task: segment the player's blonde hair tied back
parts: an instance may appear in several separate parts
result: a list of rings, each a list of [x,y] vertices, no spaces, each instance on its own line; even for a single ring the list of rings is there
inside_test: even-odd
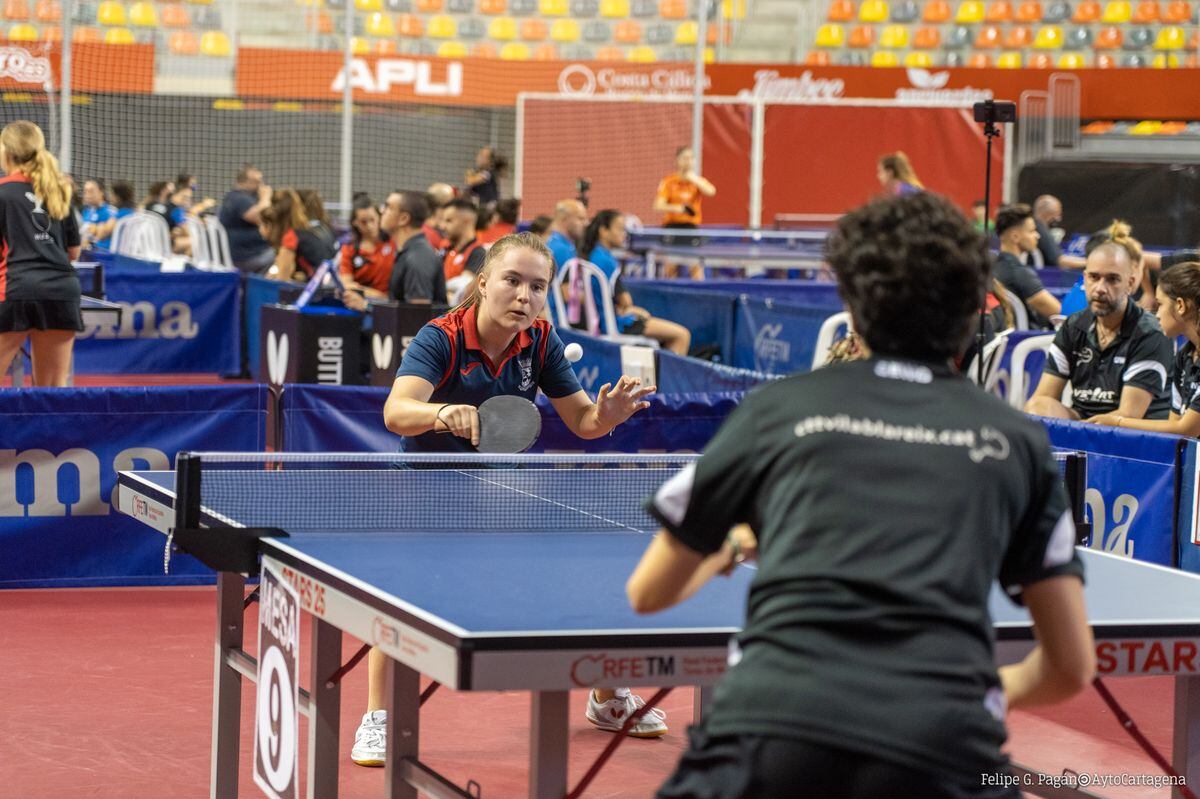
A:
[[[35,123],[25,120],[19,120],[6,125],[0,133],[0,145],[11,163],[30,179],[34,194],[42,201],[47,212],[53,219],[64,219],[69,212],[72,193],[69,182],[60,170],[58,160],[47,150],[43,132]]]

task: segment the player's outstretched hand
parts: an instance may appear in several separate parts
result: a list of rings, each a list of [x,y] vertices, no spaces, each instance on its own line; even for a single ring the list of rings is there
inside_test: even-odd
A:
[[[479,442],[480,427],[478,411],[476,407],[469,405],[445,405],[438,412],[434,430],[438,432],[448,432],[470,441],[472,445],[478,446]]]
[[[596,401],[598,419],[603,424],[614,427],[624,422],[638,411],[649,407],[649,403],[643,399],[656,390],[656,386],[641,387],[641,379],[622,375],[614,386],[608,383],[604,384],[599,390]]]
[[[1098,414],[1083,421],[1104,426],[1119,427],[1122,417],[1115,413]]]

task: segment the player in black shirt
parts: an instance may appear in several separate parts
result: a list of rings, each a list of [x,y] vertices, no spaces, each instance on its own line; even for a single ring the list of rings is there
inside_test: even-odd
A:
[[[1061,313],[1061,302],[1046,290],[1035,270],[1023,262],[1024,256],[1036,248],[1040,240],[1031,209],[1027,205],[1018,204],[1003,207],[998,211],[995,223],[995,232],[999,240],[1000,250],[992,274],[1006,289],[1016,295],[1025,306],[1031,329],[1050,329],[1050,318]]]
[[[759,565],[731,669],[717,687],[712,711],[691,733],[691,746],[658,797],[955,797],[1018,797],[1017,789],[983,778],[1006,774],[1004,709],[1062,700],[1086,686],[1094,671],[1092,639],[1085,615],[1072,518],[1043,427],[973,386],[950,365],[972,335],[990,272],[983,238],[949,201],[928,193],[881,199],[842,218],[827,253],[857,330],[873,353],[869,359],[834,365],[760,387],[730,416],[697,463],[667,481],[647,505],[663,524],[626,587],[634,608],[647,613],[671,607],[738,559],[728,535],[735,525],[748,524],[757,535]],[[996,670],[987,597],[997,577],[1011,596],[1021,597],[1031,612],[1041,644],[1023,663]]]
[[[54,156],[46,150],[43,132],[33,122],[19,121],[6,125],[0,135],[0,161],[7,176],[0,180],[0,375],[5,373],[26,339],[31,340],[34,386],[67,386],[72,350],[76,332],[83,329],[80,309],[81,287],[70,261],[78,255],[81,242],[78,223],[71,207],[71,189]]]
[[[1200,262],[1184,262],[1176,265],[1163,273],[1156,291],[1158,304],[1157,317],[1165,336],[1172,339],[1183,335],[1188,341],[1175,356],[1170,379],[1171,411],[1167,420],[1127,419],[1116,413],[1102,414],[1089,420],[1104,425],[1195,437],[1200,436],[1200,316]]]
[[[1168,379],[1174,352],[1171,343],[1164,335],[1156,319],[1130,299],[1139,277],[1130,248],[1119,241],[1109,241],[1095,248],[1088,256],[1084,272],[1084,286],[1089,306],[1071,315],[1059,329],[1047,354],[1044,372],[1033,397],[1026,404],[1025,411],[1042,416],[1079,420],[1113,412],[1124,418],[1166,419],[1169,409]],[[1068,408],[1059,400],[1068,380],[1071,384],[1072,407]]]

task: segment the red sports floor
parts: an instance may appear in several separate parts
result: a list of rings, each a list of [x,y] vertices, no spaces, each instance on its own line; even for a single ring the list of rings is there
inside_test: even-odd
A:
[[[6,683],[0,691],[0,796],[18,799],[61,797],[207,797],[214,620],[211,588],[0,591],[0,671]],[[422,720],[423,759],[456,782],[478,781],[489,798],[525,795],[529,696],[517,693],[459,694],[443,689],[427,703]],[[1052,774],[1066,768],[1103,774],[1154,773],[1153,765],[1135,746],[1091,690],[1069,703],[1044,712],[1012,714],[1010,747],[1014,759]],[[691,691],[677,688],[664,705],[672,731],[664,740],[625,742],[586,794],[594,799],[650,796],[678,758],[691,716]],[[1166,677],[1112,680],[1109,686],[1153,742],[1170,757],[1172,685]],[[365,665],[350,673],[343,685],[341,796],[381,797],[383,770],[359,768],[348,760],[349,745],[365,701]],[[573,696],[571,739],[571,781],[576,781],[610,738],[583,720],[584,693]],[[259,796],[249,772],[253,686],[244,691],[242,795]],[[1124,788],[1099,792],[1120,799],[1167,799],[1168,789]],[[346,657],[357,648],[357,641],[346,640]]]

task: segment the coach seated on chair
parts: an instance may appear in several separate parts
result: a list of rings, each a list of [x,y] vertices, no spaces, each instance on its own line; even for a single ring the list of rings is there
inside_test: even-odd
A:
[[[1130,251],[1119,243],[1109,242],[1097,247],[1087,258],[1083,280],[1089,306],[1071,315],[1058,331],[1048,351],[1044,373],[1033,397],[1027,403],[1024,410],[1037,415],[1076,420],[1114,412],[1118,417],[1166,419],[1169,409],[1168,378],[1173,362],[1173,345],[1164,335],[1155,317],[1130,300],[1139,276]],[[1072,408],[1067,408],[1059,399],[1068,380],[1071,384]]]
[[[1045,289],[1035,270],[1024,263],[1025,256],[1037,248],[1040,236],[1036,228],[1033,212],[1028,205],[1016,204],[1002,207],[998,211],[995,224],[995,232],[999,239],[1000,251],[993,270],[994,276],[1006,289],[1016,295],[1024,304],[1027,310],[1030,329],[1050,329],[1049,319],[1061,312],[1061,303]]]

